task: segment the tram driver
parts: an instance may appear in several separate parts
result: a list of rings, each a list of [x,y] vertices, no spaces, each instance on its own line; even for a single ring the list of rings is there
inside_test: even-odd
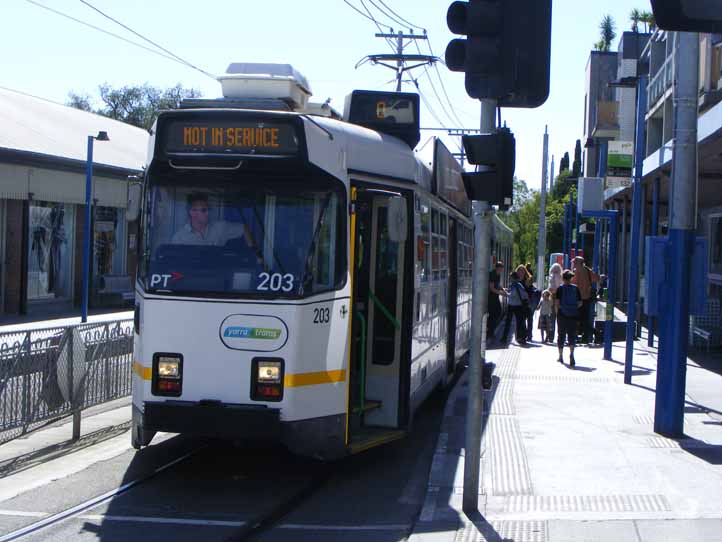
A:
[[[247,246],[257,253],[258,249],[251,233],[245,224],[230,222],[224,220],[210,221],[209,212],[208,195],[203,193],[192,193],[187,198],[187,209],[189,221],[174,234],[171,240],[171,244],[223,246],[232,239],[243,238]]]

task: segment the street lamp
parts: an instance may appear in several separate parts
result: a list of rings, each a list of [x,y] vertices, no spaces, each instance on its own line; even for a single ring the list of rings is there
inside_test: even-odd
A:
[[[630,270],[628,288],[628,297],[624,378],[625,384],[631,384],[632,378],[633,351],[636,334],[635,324],[637,320],[637,299],[639,292],[639,261],[641,229],[642,187],[643,166],[645,139],[645,115],[647,107],[647,78],[643,73],[638,76],[624,77],[617,81],[610,83],[610,87],[629,88],[636,88],[636,119],[634,149],[633,198],[630,261]]]
[[[97,136],[88,135],[87,140],[87,152],[86,171],[85,224],[83,254],[82,300],[81,313],[81,323],[87,322],[88,308],[89,284],[91,225],[91,209],[92,187],[93,155],[93,146],[94,140],[103,141],[110,141],[106,131],[99,131]]]

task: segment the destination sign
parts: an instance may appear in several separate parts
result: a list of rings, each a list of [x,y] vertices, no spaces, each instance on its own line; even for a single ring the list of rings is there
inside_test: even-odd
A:
[[[292,124],[230,120],[194,122],[181,120],[170,122],[165,129],[165,152],[170,153],[258,154],[269,155],[288,155],[297,154],[299,146],[295,128]]]

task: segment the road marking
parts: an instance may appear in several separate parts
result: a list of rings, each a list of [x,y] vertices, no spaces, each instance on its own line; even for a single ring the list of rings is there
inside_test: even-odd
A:
[[[282,524],[275,527],[281,529],[310,530],[333,531],[331,530],[342,531],[394,531],[407,530],[412,526],[408,524],[391,524],[369,525],[329,525],[307,524]]]
[[[108,521],[144,523],[165,524],[173,524],[201,526],[243,527],[248,522],[242,521],[206,520],[198,519],[139,516],[122,516],[95,514],[78,516],[79,519],[102,522]]]
[[[0,510],[0,516],[5,516],[28,517],[47,517],[50,513],[38,512],[21,511],[9,510]]]

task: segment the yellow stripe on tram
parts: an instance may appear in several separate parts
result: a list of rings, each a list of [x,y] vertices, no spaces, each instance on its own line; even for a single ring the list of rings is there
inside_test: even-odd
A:
[[[146,380],[151,380],[152,376],[152,372],[151,368],[146,367],[134,360],[133,365],[133,370],[141,379]]]
[[[336,370],[334,371],[326,371],[306,373],[292,374],[285,375],[284,380],[284,385],[286,388],[291,387],[298,387],[323,384],[344,382],[346,378],[346,370]]]

